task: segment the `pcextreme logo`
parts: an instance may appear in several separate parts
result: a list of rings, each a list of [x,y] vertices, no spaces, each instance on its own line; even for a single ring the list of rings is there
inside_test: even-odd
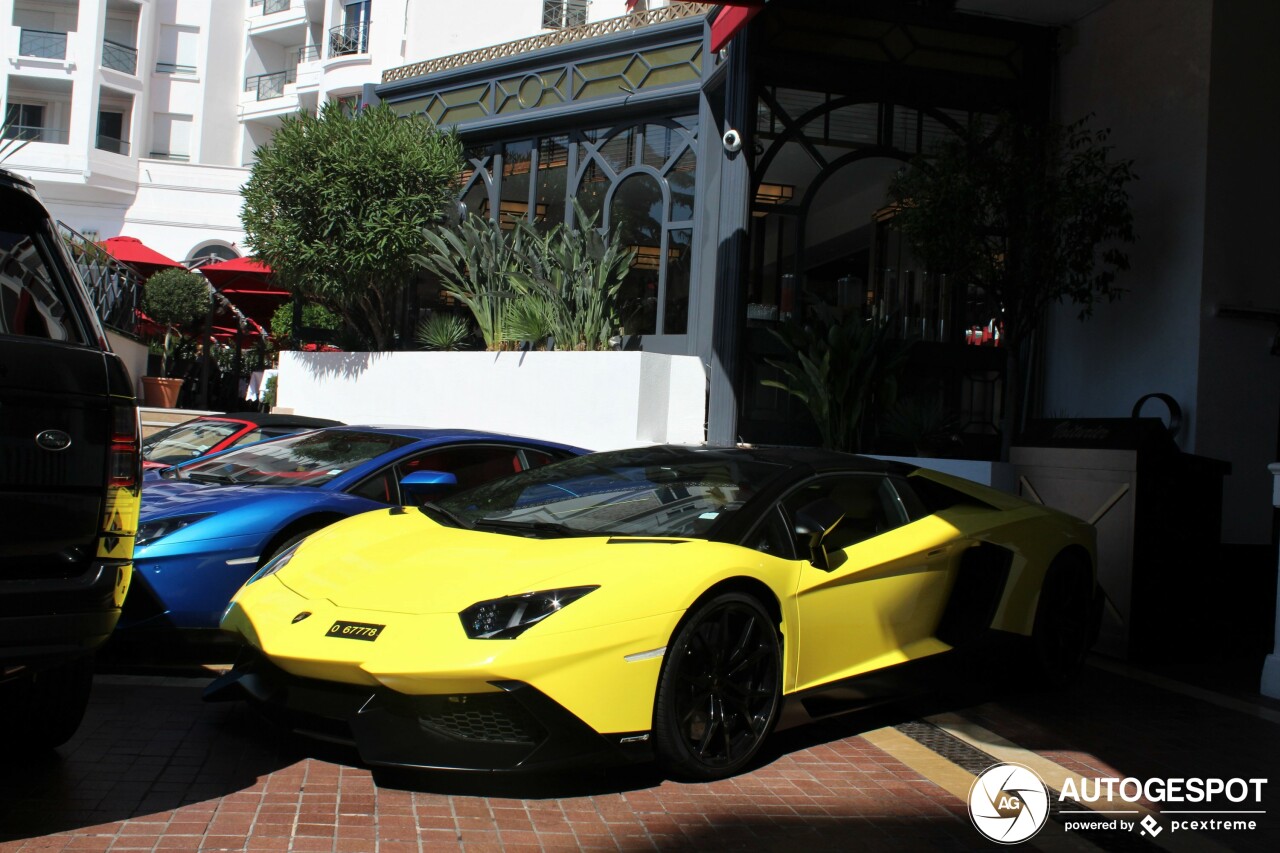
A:
[[[1016,844],[1030,839],[1043,827],[1049,816],[1049,791],[1042,779],[1028,767],[1012,763],[1000,763],[989,768],[976,778],[971,788],[968,801],[970,817],[976,829],[989,840],[1004,844]]]

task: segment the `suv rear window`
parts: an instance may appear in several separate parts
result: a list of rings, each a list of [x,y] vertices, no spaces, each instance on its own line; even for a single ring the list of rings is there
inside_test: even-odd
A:
[[[22,209],[32,205],[27,199],[17,198],[12,209],[0,213],[0,334],[36,337],[71,343],[84,343],[80,331],[66,308],[68,299],[50,273],[49,254],[57,249],[49,245],[47,234],[23,225],[42,221],[43,214]]]

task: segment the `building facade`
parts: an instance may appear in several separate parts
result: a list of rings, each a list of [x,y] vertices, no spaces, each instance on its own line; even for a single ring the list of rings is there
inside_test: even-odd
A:
[[[545,30],[554,31],[623,12],[624,0],[477,0],[464,6],[396,0],[0,0],[0,47],[7,63],[0,84],[7,138],[28,143],[5,158],[5,167],[33,179],[56,218],[92,239],[129,235],[177,261],[245,255],[239,195],[258,147],[268,142],[283,117],[334,99],[356,100],[365,85],[379,80],[383,71],[421,58],[467,50]]]

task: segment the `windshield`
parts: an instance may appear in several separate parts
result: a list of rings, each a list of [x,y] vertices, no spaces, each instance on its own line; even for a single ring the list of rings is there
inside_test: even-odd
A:
[[[318,430],[251,445],[176,469],[178,477],[197,481],[242,484],[320,486],[349,470],[381,455],[413,443],[415,439],[406,436],[350,430]]]
[[[659,447],[597,453],[522,473],[439,500],[436,506],[462,525],[479,529],[555,532],[568,535],[604,535],[705,538],[713,527],[741,509],[749,499],[785,470],[784,466],[752,460],[740,454],[709,449]]]
[[[225,421],[198,421],[179,425],[157,432],[143,441],[143,455],[146,460],[172,465],[206,453],[215,445],[243,428],[244,424]]]

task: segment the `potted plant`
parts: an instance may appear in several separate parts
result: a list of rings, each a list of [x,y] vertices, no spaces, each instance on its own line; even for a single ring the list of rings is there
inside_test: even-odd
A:
[[[175,333],[181,325],[190,323],[208,312],[210,301],[207,281],[202,275],[183,269],[167,269],[153,275],[144,283],[144,309],[151,319],[165,327],[165,333],[161,356],[161,377],[147,376],[142,377],[145,406],[171,408],[175,406],[183,380],[169,376],[171,358]]]

